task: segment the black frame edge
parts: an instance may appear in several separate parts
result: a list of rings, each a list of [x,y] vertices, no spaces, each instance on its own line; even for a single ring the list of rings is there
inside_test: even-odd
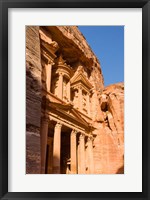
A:
[[[150,31],[150,23],[149,25],[150,19],[150,2],[148,2],[144,7],[143,5],[142,14],[142,69],[143,67],[142,74],[142,134],[144,135],[142,138],[142,162],[146,164],[142,165],[142,188],[145,195],[146,196],[149,198],[150,198],[150,194],[148,189],[150,177],[150,173],[148,173],[148,170],[150,166],[150,159],[148,158],[150,155],[150,149],[148,143],[150,138],[148,132],[149,134],[150,127],[149,122],[150,118],[149,114],[150,114],[149,106],[150,98],[150,83],[149,79],[150,75],[149,64],[150,64],[149,59],[150,59],[149,54],[150,44],[148,43],[149,39]],[[147,152],[146,154],[144,153]]]
[[[2,27],[1,32],[1,57],[1,67],[0,76],[1,74],[0,81],[1,81],[0,88],[0,107],[1,112],[0,119],[0,125],[1,131],[0,137],[1,143],[1,153],[0,157],[1,169],[1,192],[0,194],[1,196],[7,193],[8,191],[8,34],[5,33],[8,33],[8,17],[6,8],[5,10],[5,14],[3,8],[3,2],[1,2],[1,23]]]
[[[1,29],[0,34],[0,45],[1,43],[0,48],[0,97],[2,97],[2,2],[0,2],[0,25]],[[2,98],[0,98],[0,112],[1,110],[0,115],[0,163],[2,163]],[[3,190],[2,186],[3,182],[2,178],[0,180],[0,198],[3,194]],[[0,164],[0,177],[2,177],[2,168],[2,164]]]
[[[7,7],[8,8],[100,8],[98,7],[103,8],[141,8],[150,0],[42,0],[44,1],[38,0],[0,0],[3,1],[3,5]]]
[[[150,129],[149,120],[150,122],[150,105],[147,103],[150,102],[150,69],[147,67],[150,66],[150,6],[150,2],[145,0],[143,1],[139,0],[125,1],[114,0],[110,2],[110,0],[94,2],[93,1],[91,6],[91,0],[87,2],[90,3],[85,6],[85,1],[81,1],[81,5],[77,0],[70,3],[67,1],[62,1],[50,2],[46,0],[42,2],[37,0],[33,0],[29,2],[29,0],[25,0],[21,2],[20,0],[12,1],[14,0],[6,0],[5,2],[0,1],[0,12],[2,16],[0,19],[0,25],[2,28],[0,31],[0,42],[2,45],[0,49],[0,98],[0,151],[0,178],[0,195],[0,199],[37,199],[50,199],[48,198],[55,199],[63,199],[67,198],[76,199],[90,198],[91,199],[95,198],[108,199],[116,198],[123,199],[131,199],[146,200],[150,199],[150,193],[148,189],[149,184],[150,180],[150,174],[147,169],[150,169],[150,148],[148,144],[150,137],[148,134]],[[23,193],[8,192],[8,8],[14,7],[19,8],[29,7],[33,8],[35,7],[40,8],[49,6],[54,7],[81,7],[112,7],[125,8],[142,7],[143,12],[142,15],[142,42],[143,40],[142,49],[143,54],[142,57],[142,65],[143,69],[142,80],[142,109],[143,107],[142,114],[143,117],[142,122],[143,127],[141,132],[145,134],[144,135],[142,143],[142,147],[143,153],[142,152],[144,166],[143,169],[143,192],[135,195],[134,193],[126,193],[123,197],[122,193],[105,193],[101,193],[101,195],[94,195],[94,198],[92,193],[61,193],[34,193],[35,192],[27,193],[21,192]],[[58,6],[58,2],[61,2]]]

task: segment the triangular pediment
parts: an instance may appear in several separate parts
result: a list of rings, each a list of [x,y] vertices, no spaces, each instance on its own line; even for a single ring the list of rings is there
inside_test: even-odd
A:
[[[83,119],[77,110],[73,108],[73,105],[69,104],[62,104],[51,102],[50,105],[50,107],[57,111],[58,112],[62,113],[64,115],[64,119],[66,116],[67,118],[70,117],[70,119],[73,119],[77,121],[78,122],[82,123],[83,125],[88,127],[90,125],[84,120],[86,119]]]
[[[74,85],[80,82],[85,86],[90,89],[92,88],[92,86],[88,79],[86,77],[83,73],[84,72],[80,72],[76,74],[71,78],[70,83],[71,81],[71,85]]]

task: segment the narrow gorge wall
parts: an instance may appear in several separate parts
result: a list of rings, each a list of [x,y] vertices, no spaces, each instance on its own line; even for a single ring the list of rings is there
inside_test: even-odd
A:
[[[35,174],[40,173],[40,129],[41,109],[41,70],[40,48],[39,31],[39,27],[35,26],[27,26],[26,29],[26,173]]]

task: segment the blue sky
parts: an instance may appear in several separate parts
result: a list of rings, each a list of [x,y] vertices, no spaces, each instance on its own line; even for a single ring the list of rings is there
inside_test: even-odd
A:
[[[78,26],[79,29],[85,37],[88,43],[99,60],[101,65],[102,71],[104,78],[104,85],[106,86],[115,83],[120,82],[124,82],[124,27],[122,26]]]

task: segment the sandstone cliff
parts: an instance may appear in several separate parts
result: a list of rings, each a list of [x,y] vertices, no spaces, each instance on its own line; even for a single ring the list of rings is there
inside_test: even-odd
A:
[[[124,171],[124,84],[122,83],[117,83],[119,84],[115,84],[105,87],[102,94],[100,95],[99,96],[99,100],[100,104],[99,104],[101,111],[101,122],[96,122],[95,125],[98,129],[94,132],[98,135],[97,136],[94,143],[95,145],[94,151],[95,161],[95,169],[96,173],[108,173],[112,174],[117,173],[123,173]]]
[[[39,27],[35,26],[27,26],[26,29],[26,173],[40,173],[40,130],[41,108],[41,72],[42,71],[41,64],[40,45],[39,34]]]

